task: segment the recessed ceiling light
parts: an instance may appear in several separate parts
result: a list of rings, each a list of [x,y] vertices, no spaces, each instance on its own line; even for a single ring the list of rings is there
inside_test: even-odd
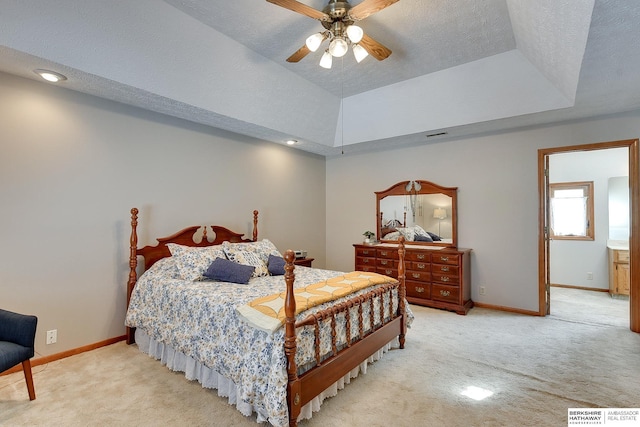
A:
[[[48,70],[42,69],[38,69],[34,70],[34,72],[47,81],[55,83],[67,80],[67,77],[59,73]]]
[[[298,141],[296,140],[290,139],[292,140],[287,140],[286,143],[288,145],[293,145],[297,144]]]

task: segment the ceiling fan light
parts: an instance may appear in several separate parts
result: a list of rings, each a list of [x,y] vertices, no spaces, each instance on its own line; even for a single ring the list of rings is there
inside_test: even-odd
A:
[[[332,56],[337,57],[341,57],[345,55],[348,49],[348,45],[346,41],[342,38],[336,37],[331,42],[329,46],[329,51]]]
[[[320,61],[319,65],[324,68],[329,70],[332,66],[332,56],[328,49],[326,50],[323,55]]]
[[[322,33],[316,33],[314,34],[313,34],[307,38],[305,43],[307,47],[311,52],[316,52],[319,47],[324,39],[324,37]]]
[[[360,27],[356,25],[351,25],[346,28],[347,37],[348,36],[352,43],[358,43],[362,40],[364,33],[361,27]]]
[[[359,63],[369,55],[366,49],[364,49],[361,45],[357,44],[352,45],[353,53],[357,62]]]

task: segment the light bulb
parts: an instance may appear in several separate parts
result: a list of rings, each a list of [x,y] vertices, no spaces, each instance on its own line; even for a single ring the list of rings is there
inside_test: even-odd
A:
[[[329,52],[335,57],[341,57],[345,55],[348,49],[348,44],[344,39],[336,37],[331,42],[329,46]]]
[[[37,69],[33,71],[44,79],[50,82],[56,83],[62,81],[67,80],[66,76],[63,75],[52,71],[41,69]]]
[[[320,61],[319,65],[324,68],[329,69],[331,68],[332,64],[332,57],[331,53],[327,50],[326,50],[323,55]]]
[[[354,43],[358,43],[362,40],[364,33],[361,27],[360,27],[356,25],[351,25],[347,27],[346,31],[347,35],[353,44]]]
[[[368,54],[367,50],[360,45],[355,43],[352,47],[355,58],[358,63],[359,63],[368,56]]]
[[[307,38],[305,43],[307,47],[311,52],[316,52],[319,47],[324,39],[324,37],[322,33],[315,33]]]

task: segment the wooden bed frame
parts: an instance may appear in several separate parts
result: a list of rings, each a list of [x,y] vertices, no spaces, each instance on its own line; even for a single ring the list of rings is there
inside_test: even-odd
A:
[[[284,253],[286,293],[285,304],[285,337],[284,346],[287,363],[288,382],[287,389],[287,403],[289,411],[289,426],[297,426],[297,420],[302,407],[396,337],[398,337],[400,348],[404,348],[407,327],[405,300],[406,295],[404,258],[405,254],[404,239],[401,238],[398,245],[399,262],[398,269],[398,283],[384,284],[371,291],[316,313],[299,322],[295,318],[296,303],[293,294],[295,277],[294,272],[294,251],[288,250]],[[252,239],[244,239],[242,235],[220,226],[209,226],[216,235],[213,241],[208,240],[206,227],[203,227],[203,236],[200,242],[194,242],[194,236],[201,226],[188,227],[168,237],[159,238],[157,246],[148,246],[138,249],[137,227],[138,209],[134,208],[131,211],[130,270],[127,286],[127,307],[137,280],[137,257],[142,256],[145,262],[144,266],[145,270],[162,258],[170,256],[170,252],[166,244],[173,243],[195,247],[202,247],[220,244],[225,241],[233,243],[257,241],[258,210],[253,210],[253,232]],[[316,341],[319,333],[318,323],[330,318],[332,330],[332,355],[322,360],[316,344],[316,366],[298,376],[295,360],[296,352],[296,329],[303,326],[311,325],[315,327]],[[374,313],[374,298],[382,298],[385,293],[391,294],[396,287],[398,291],[398,309],[394,313],[391,303],[386,314],[383,305],[379,304],[381,323],[368,331],[364,332],[363,305],[370,305],[370,324],[373,325]],[[350,311],[355,306],[358,310],[358,323],[359,337],[350,337],[350,316],[346,316],[347,346],[341,349],[336,348],[335,316]],[[126,335],[128,345],[135,342],[135,328],[127,328]]]

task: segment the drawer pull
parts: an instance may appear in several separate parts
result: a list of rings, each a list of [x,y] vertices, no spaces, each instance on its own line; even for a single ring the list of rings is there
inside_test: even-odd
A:
[[[441,261],[445,262],[449,261],[449,257],[447,256],[441,256]]]
[[[386,275],[391,275],[393,271],[393,270],[390,269],[386,269],[385,272]]]
[[[367,250],[365,250],[361,252],[365,255],[368,255],[369,253],[369,251]]]
[[[422,293],[426,290],[422,287],[417,287],[415,288],[416,292],[421,293]]]
[[[425,258],[425,254],[417,254],[417,258],[421,260],[424,260]]]
[[[417,266],[417,268],[421,269],[425,269],[426,268],[426,264],[422,263],[418,263]]]
[[[382,251],[380,252],[381,256],[388,256],[388,252],[386,251]]]
[[[445,271],[445,272],[449,271],[449,267],[447,266],[441,266],[441,271]]]
[[[441,279],[443,282],[447,282],[451,279],[447,276],[442,276]]]
[[[421,274],[419,273],[412,273],[413,278],[417,279],[421,277]]]
[[[364,259],[363,262],[364,264],[368,264],[369,263],[369,259]]]
[[[440,294],[445,297],[448,297],[450,295],[450,291],[442,290],[440,290]]]
[[[388,264],[388,260],[382,260],[380,261],[382,265],[386,265]]]

